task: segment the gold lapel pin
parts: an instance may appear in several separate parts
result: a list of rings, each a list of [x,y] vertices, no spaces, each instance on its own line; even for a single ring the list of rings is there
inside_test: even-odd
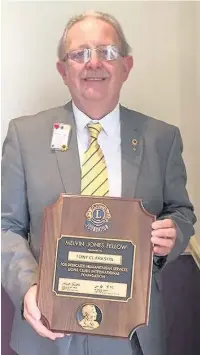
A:
[[[132,139],[132,142],[133,150],[136,151],[136,147],[138,143],[138,140],[136,139]]]
[[[68,148],[68,146],[66,145],[62,145],[61,148],[62,153],[63,152],[67,150]]]

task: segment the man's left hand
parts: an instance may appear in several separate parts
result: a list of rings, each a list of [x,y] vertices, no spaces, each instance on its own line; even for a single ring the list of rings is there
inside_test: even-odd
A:
[[[153,244],[153,250],[154,254],[161,256],[165,256],[169,254],[174,246],[176,240],[177,234],[176,226],[174,222],[170,219],[165,219],[163,220],[158,220],[152,223],[152,233],[151,241]]]

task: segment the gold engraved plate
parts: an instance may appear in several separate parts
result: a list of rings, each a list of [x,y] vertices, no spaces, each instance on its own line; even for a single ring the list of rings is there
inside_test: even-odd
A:
[[[122,257],[121,255],[105,254],[89,253],[77,252],[69,251],[68,256],[68,260],[71,261],[79,261],[91,263],[112,264],[115,265],[121,265],[122,263]]]
[[[100,295],[125,298],[127,293],[127,284],[122,283],[104,282],[100,281],[82,280],[76,279],[78,280],[63,278],[59,278],[58,289],[58,291],[62,292],[71,292],[77,294],[83,294]]]
[[[109,300],[121,302],[126,302],[132,298],[132,284],[134,269],[134,263],[135,247],[131,241],[125,240],[102,238],[83,237],[79,236],[62,235],[58,241],[53,289],[57,296],[91,298]]]

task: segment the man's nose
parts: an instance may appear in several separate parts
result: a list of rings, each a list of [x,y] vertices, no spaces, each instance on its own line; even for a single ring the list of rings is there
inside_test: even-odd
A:
[[[92,50],[90,54],[90,58],[88,62],[87,61],[87,66],[90,66],[88,67],[95,69],[93,68],[97,68],[101,67],[102,64],[100,58],[99,60],[98,54],[96,50]]]

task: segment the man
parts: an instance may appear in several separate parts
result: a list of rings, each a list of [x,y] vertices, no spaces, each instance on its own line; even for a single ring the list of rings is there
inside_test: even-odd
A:
[[[119,98],[121,87],[126,80],[133,65],[133,58],[129,53],[130,49],[119,24],[112,16],[97,12],[83,15],[69,21],[59,44],[57,68],[70,92],[73,100],[67,105],[43,112],[31,117],[24,117],[11,121],[3,152],[3,169],[2,208],[3,214],[2,227],[3,231],[2,256],[3,285],[13,301],[16,309],[11,342],[12,348],[20,355],[91,355],[132,355],[140,354],[147,355],[165,355],[165,333],[163,311],[160,294],[161,281],[160,274],[162,267],[182,253],[187,246],[189,238],[194,232],[192,225],[196,220],[185,188],[186,178],[185,168],[181,155],[182,146],[179,130],[175,127],[128,109],[119,105]],[[132,340],[132,350],[129,340],[94,336],[76,335],[65,335],[52,332],[45,328],[40,319],[41,315],[36,303],[38,260],[39,259],[42,217],[44,208],[57,200],[60,193],[82,194],[89,183],[84,185],[82,180],[86,157],[93,143],[98,145],[103,174],[100,180],[100,184],[91,194],[116,196],[142,198],[145,209],[158,217],[152,225],[152,237],[154,260],[149,325],[138,329]],[[70,125],[72,131],[71,140],[59,150],[54,150],[52,144],[52,129],[58,123]],[[20,303],[24,301],[23,320],[21,316]],[[70,148],[65,151],[67,144]],[[99,188],[103,184],[104,189]]]

